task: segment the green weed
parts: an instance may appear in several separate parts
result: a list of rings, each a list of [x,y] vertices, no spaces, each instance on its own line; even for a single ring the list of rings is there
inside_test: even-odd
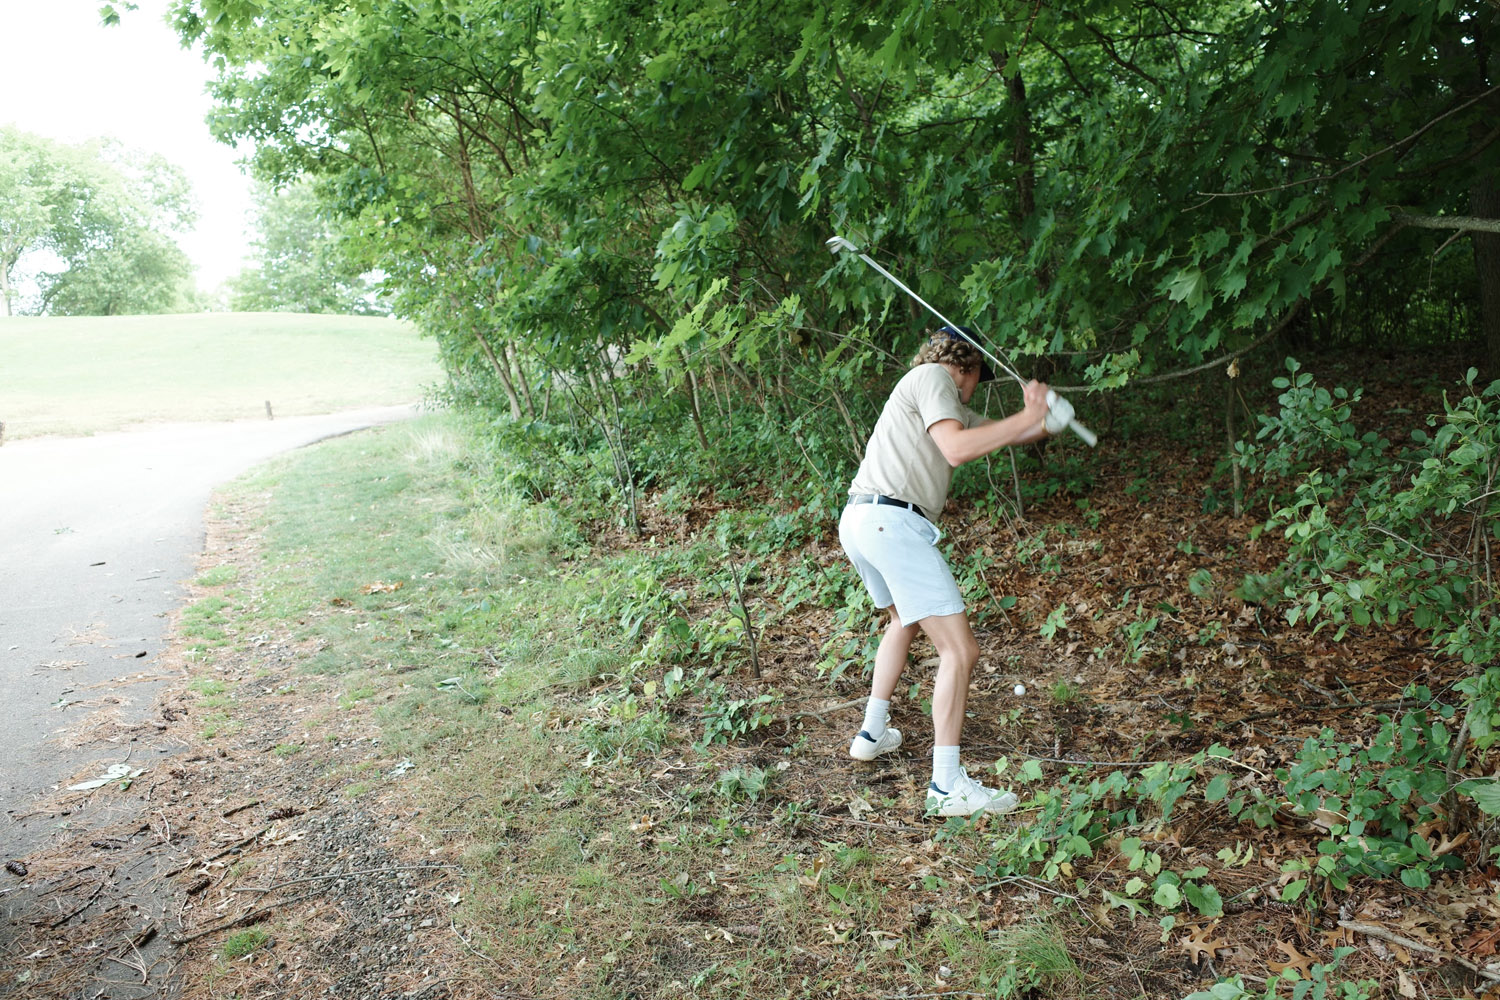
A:
[[[227,960],[233,960],[247,956],[265,944],[270,938],[269,933],[262,928],[252,928],[233,933],[226,938],[222,950],[223,957]]]

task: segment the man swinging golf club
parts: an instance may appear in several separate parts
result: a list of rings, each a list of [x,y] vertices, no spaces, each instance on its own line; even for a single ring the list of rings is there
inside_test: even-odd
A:
[[[927,813],[943,816],[968,816],[981,812],[1004,813],[1016,808],[1016,795],[991,789],[970,778],[960,762],[960,741],[970,678],[979,653],[956,580],[935,545],[941,536],[936,523],[945,505],[954,467],[1006,447],[1034,442],[1069,426],[1073,411],[1049,407],[1047,385],[1033,380],[1023,385],[1024,409],[995,422],[966,407],[980,383],[991,378],[991,369],[967,332],[946,325],[931,336],[893,390],[877,422],[852,483],[839,528],[840,541],[878,609],[890,609],[890,620],[875,656],[872,687],[862,727],[850,745],[850,756],[867,762],[902,746],[901,732],[887,725],[890,702],[919,628],[930,638],[940,657],[932,695],[934,738],[932,778],[926,796]]]

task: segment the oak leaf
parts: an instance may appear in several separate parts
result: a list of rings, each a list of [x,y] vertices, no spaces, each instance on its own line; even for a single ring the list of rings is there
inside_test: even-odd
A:
[[[1268,962],[1267,966],[1273,972],[1278,974],[1289,968],[1296,969],[1303,978],[1311,978],[1311,968],[1314,963],[1314,959],[1300,952],[1294,944],[1278,940],[1275,945],[1287,956],[1288,961],[1284,963]]]
[[[1195,966],[1201,966],[1204,959],[1214,959],[1217,949],[1230,947],[1224,938],[1215,938],[1217,922],[1206,925],[1188,924],[1184,929],[1187,933],[1179,943],[1180,947],[1187,951],[1190,963]]]

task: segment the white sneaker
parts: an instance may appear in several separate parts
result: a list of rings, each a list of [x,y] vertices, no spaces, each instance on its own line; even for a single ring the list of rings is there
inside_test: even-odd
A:
[[[878,739],[871,739],[866,731],[861,730],[851,742],[849,753],[852,758],[862,761],[870,761],[881,755],[894,751],[902,745],[902,735],[898,729],[887,727]]]
[[[926,814],[945,817],[960,816],[970,816],[980,812],[999,814],[1007,813],[1015,809],[1019,801],[1016,795],[1008,791],[1001,792],[990,789],[969,777],[964,769],[960,768],[958,778],[954,781],[951,789],[945,792],[934,783],[930,784],[926,799]]]

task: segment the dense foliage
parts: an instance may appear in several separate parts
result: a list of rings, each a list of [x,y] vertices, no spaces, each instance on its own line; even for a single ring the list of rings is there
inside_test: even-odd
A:
[[[650,418],[626,414],[632,398],[694,425],[705,449],[725,444],[709,400],[740,394],[825,432],[863,402],[843,398],[892,351],[905,354],[926,317],[857,264],[830,259],[821,245],[834,232],[853,238],[1036,371],[1062,368],[1053,378],[1110,387],[1252,345],[1276,330],[1315,343],[1472,336],[1496,255],[1489,242],[1435,227],[1459,217],[1492,216],[1497,172],[1495,8],[1479,1],[1175,6],[1098,2],[1085,14],[1041,4],[643,4],[588,0],[551,3],[185,0],[174,9],[178,29],[223,62],[218,132],[256,145],[256,169],[269,180],[316,176],[325,200],[360,222],[367,265],[383,269],[400,311],[421,321],[482,398],[494,387],[516,414],[541,411],[531,383],[565,373],[583,377],[573,390],[618,437]],[[616,379],[623,356],[652,361],[661,375]],[[1483,319],[1495,345],[1500,314]]]
[[[7,316],[17,308],[17,279],[23,272],[36,289],[25,309],[57,315],[110,315],[172,311],[186,307],[192,293],[191,263],[171,235],[190,228],[194,220],[188,183],[182,171],[158,156],[143,156],[103,140],[71,146],[9,128],[0,128],[0,293]]]

